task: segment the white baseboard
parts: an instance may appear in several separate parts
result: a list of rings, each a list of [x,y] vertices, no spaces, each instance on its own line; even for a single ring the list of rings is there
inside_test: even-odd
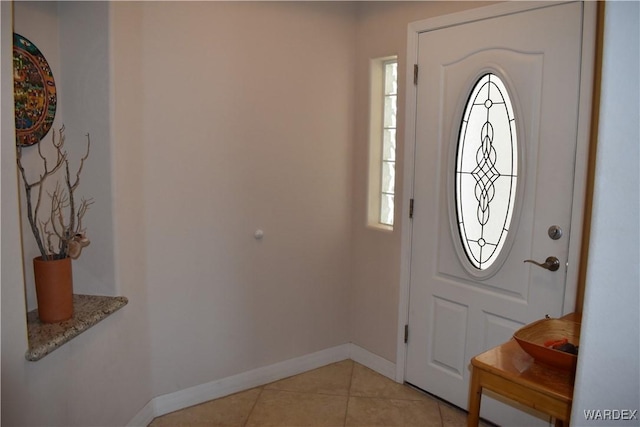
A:
[[[396,382],[396,364],[373,353],[355,344],[351,343],[350,346],[350,352],[349,357],[354,361],[369,368],[386,377]]]
[[[348,359],[351,359],[395,381],[395,364],[372,353],[354,344],[350,343],[334,347],[317,352],[256,369],[175,392],[153,398],[127,425],[131,427],[145,427],[156,417],[188,407],[276,381],[333,363]]]

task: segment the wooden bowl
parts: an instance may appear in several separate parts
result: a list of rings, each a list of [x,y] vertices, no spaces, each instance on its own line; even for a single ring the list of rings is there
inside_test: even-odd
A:
[[[532,356],[537,361],[565,370],[575,371],[577,360],[577,355],[553,349],[544,345],[545,342],[567,338],[568,342],[579,347],[580,329],[580,324],[573,321],[562,319],[553,319],[549,318],[537,321],[523,327],[514,334],[515,339],[526,353]]]

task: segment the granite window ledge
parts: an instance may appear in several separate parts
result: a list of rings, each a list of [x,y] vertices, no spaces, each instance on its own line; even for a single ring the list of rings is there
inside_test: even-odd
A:
[[[127,304],[129,299],[121,296],[117,297],[73,294],[74,313],[71,319],[59,323],[45,324],[40,321],[37,314],[37,309],[30,311],[27,315],[27,322],[29,347],[25,355],[26,359],[30,361],[37,361],[44,357],[104,319]]]

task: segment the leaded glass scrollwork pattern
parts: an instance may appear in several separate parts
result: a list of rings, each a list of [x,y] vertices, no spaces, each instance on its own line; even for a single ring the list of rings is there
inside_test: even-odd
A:
[[[512,102],[504,82],[495,74],[487,73],[480,78],[471,91],[462,117],[458,139],[455,174],[455,196],[458,228],[463,247],[468,259],[476,269],[485,270],[496,261],[504,245],[510,226],[514,208],[518,175],[518,152],[516,124]]]

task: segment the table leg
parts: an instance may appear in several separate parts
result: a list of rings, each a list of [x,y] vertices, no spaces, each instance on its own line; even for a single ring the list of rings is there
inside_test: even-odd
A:
[[[467,421],[467,427],[478,427],[479,423],[480,408],[482,393],[482,388],[480,382],[480,377],[479,373],[472,365],[471,370],[471,379],[469,395],[469,411]]]

